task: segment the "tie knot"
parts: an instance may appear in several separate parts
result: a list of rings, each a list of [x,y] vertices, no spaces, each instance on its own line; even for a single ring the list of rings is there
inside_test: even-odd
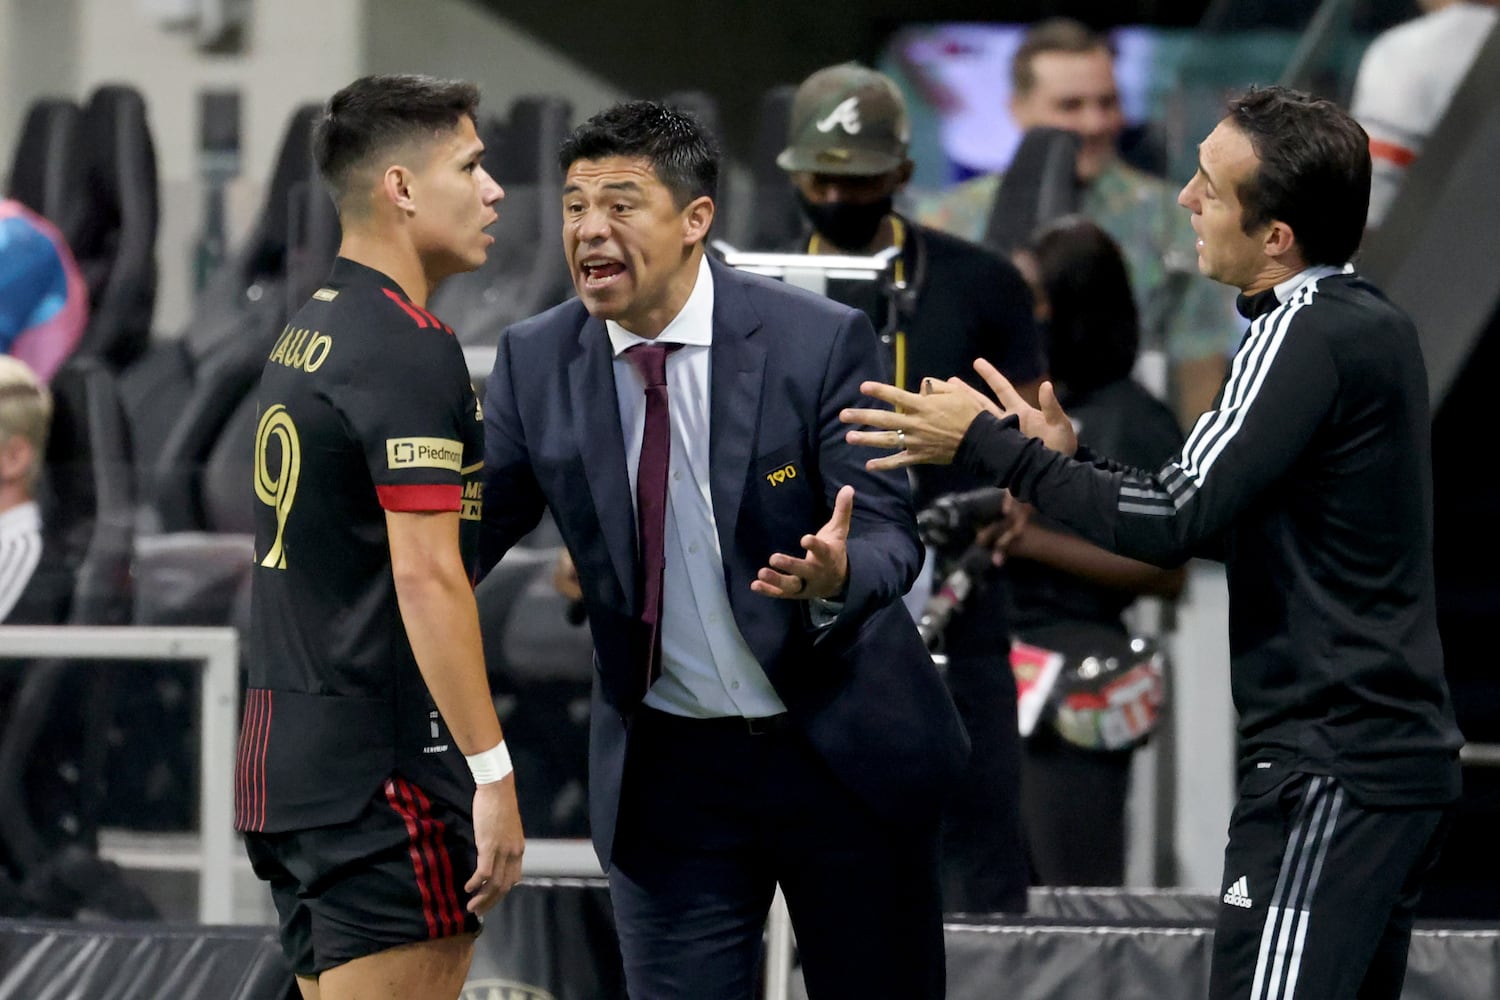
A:
[[[630,361],[641,375],[647,388],[666,386],[665,368],[667,356],[683,345],[675,343],[644,343],[628,348],[624,353],[626,358]]]

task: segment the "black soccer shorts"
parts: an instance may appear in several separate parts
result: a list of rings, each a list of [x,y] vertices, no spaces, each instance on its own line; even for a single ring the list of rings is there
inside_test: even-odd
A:
[[[282,947],[296,975],[310,978],[346,962],[404,944],[479,932],[479,919],[467,911],[463,885],[477,866],[471,820],[404,778],[389,777],[360,815],[348,823],[283,833],[245,833],[246,848],[256,875],[269,883],[279,916]]]
[[[1287,763],[1261,762],[1244,778],[1230,824],[1210,980],[1210,1000],[1399,1000],[1414,914],[1425,876],[1434,864],[1447,828],[1446,808],[1370,808],[1357,803],[1335,778],[1297,771]]]

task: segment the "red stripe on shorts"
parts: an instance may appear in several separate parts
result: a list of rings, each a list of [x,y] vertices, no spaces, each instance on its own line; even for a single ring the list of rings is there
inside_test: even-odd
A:
[[[406,783],[424,817],[424,824],[429,825],[433,833],[432,842],[440,863],[440,873],[442,877],[440,892],[441,901],[451,913],[455,926],[455,933],[463,929],[464,921],[464,910],[459,898],[455,881],[451,856],[445,841],[446,824],[432,814],[431,802],[422,790],[414,784]]]
[[[437,938],[439,934],[438,917],[429,885],[423,851],[420,846],[421,833],[414,807],[407,804],[399,793],[394,779],[387,779],[384,789],[388,803],[402,818],[406,826],[409,843],[408,850],[422,902],[423,912],[427,925],[429,938]]]
[[[421,844],[430,872],[430,890],[445,934],[457,934],[463,929],[462,915],[457,909],[450,892],[446,892],[442,876],[442,864],[446,853],[440,840],[435,834],[441,831],[443,825],[430,814],[430,802],[416,786],[402,778],[396,778],[397,787],[411,807],[421,833]]]

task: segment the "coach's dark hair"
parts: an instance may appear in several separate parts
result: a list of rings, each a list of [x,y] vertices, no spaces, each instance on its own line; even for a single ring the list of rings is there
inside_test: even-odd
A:
[[[1077,214],[1053,220],[1035,233],[1026,249],[1036,261],[1038,280],[1050,310],[1047,344],[1051,375],[1072,395],[1087,392],[1131,375],[1139,347],[1138,313],[1122,251],[1116,242],[1095,223]]]
[[[1305,264],[1341,265],[1355,255],[1366,223],[1371,182],[1371,165],[1368,136],[1356,121],[1333,102],[1282,87],[1254,87],[1228,101],[1228,120],[1249,139],[1259,162],[1255,175],[1240,184],[1236,193],[1243,207],[1242,228],[1248,233],[1277,219],[1291,227]]]
[[[559,149],[559,164],[564,175],[578,160],[597,160],[615,156],[645,158],[650,162],[657,178],[667,187],[679,209],[701,196],[717,197],[720,151],[713,134],[690,113],[653,101],[632,101],[615,105],[597,114],[570,132]]]
[[[376,75],[360,78],[337,92],[329,101],[314,128],[313,144],[314,158],[319,171],[341,208],[353,173],[377,155],[389,153],[410,142],[423,140],[454,129],[464,117],[474,120],[480,97],[477,85],[464,81],[445,80],[423,75]]]

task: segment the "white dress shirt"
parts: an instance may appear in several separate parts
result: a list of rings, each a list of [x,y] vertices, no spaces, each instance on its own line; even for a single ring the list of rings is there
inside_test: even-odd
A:
[[[685,305],[653,342],[684,345],[666,358],[671,438],[664,540],[664,584],[661,627],[662,673],[644,698],[646,706],[681,716],[709,718],[726,716],[765,717],[787,710],[735,624],[725,584],[723,563],[710,489],[710,353],[714,296],[712,273],[706,258],[701,261],[693,289]],[[627,348],[649,341],[606,319],[614,359],[613,368],[633,501],[645,419],[644,383],[633,364],[622,355]]]
[[[0,622],[4,622],[24,591],[39,563],[42,551],[41,520],[38,507],[34,502],[25,502],[0,513]]]

